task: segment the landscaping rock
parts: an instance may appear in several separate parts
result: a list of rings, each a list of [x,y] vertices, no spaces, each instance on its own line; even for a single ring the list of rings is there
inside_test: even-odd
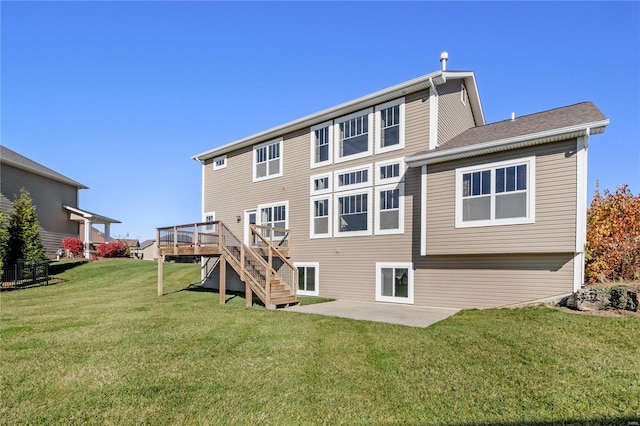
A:
[[[581,311],[601,310],[607,308],[610,304],[609,296],[608,292],[602,289],[592,288],[582,288],[575,292],[574,294],[570,295],[566,302],[567,307]]]
[[[604,310],[612,309],[623,310],[638,312],[640,308],[638,301],[638,289],[622,286],[617,286],[609,288],[584,288],[580,289],[568,297],[562,304],[569,308],[581,311]]]

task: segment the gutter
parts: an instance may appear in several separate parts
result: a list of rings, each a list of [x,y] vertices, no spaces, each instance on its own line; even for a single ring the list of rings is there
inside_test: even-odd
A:
[[[418,167],[424,165],[433,164],[487,154],[513,149],[542,144],[568,138],[586,136],[604,132],[604,127],[609,124],[609,119],[551,130],[550,130],[493,141],[467,146],[423,154],[408,158],[405,161],[409,167]]]

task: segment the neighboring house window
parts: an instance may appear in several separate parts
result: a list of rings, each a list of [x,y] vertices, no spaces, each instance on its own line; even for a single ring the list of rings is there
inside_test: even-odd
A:
[[[404,232],[404,183],[376,187],[376,234],[395,234]]]
[[[383,184],[399,182],[402,181],[405,170],[404,158],[397,158],[380,162],[376,162],[375,166],[376,176],[376,184]]]
[[[319,263],[315,262],[295,262],[294,264],[298,271],[298,284],[297,295],[319,296],[319,291],[318,287],[319,281]]]
[[[325,173],[327,174],[317,175],[311,176],[310,183],[310,194],[315,195],[329,193],[332,191],[332,173]]]
[[[376,262],[376,301],[403,303],[413,304],[413,263],[392,263]]]
[[[254,156],[254,168],[253,181],[258,181],[276,177],[282,176],[282,138],[254,146],[253,150]]]
[[[335,226],[335,236],[348,236],[371,235],[371,189],[364,191],[350,191],[346,193],[335,194],[336,201]]]
[[[311,167],[318,167],[331,163],[332,157],[332,138],[333,140],[331,121],[330,121],[312,127],[310,132],[311,138]]]
[[[370,132],[370,122],[373,114],[371,108],[337,119],[335,127],[336,138],[335,151],[336,149],[335,162],[345,161],[366,156],[371,154],[372,136],[372,132]]]
[[[371,178],[371,165],[367,165],[367,166],[335,171],[335,191],[365,187],[371,185],[370,176]]]
[[[479,166],[468,167],[456,170],[456,227],[467,227],[531,223],[535,222],[535,156],[524,159],[495,163]]]
[[[220,157],[214,158],[213,163],[213,170],[219,170],[227,167],[227,156],[225,155]]]
[[[404,148],[404,98],[401,98],[375,107],[376,124],[376,138],[375,153],[381,153]]]
[[[311,205],[310,206],[311,213],[310,222],[310,238],[324,238],[331,237],[331,197],[315,197],[310,200]]]

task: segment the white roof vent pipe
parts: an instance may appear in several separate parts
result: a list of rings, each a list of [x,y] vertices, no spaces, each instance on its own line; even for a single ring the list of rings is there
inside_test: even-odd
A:
[[[443,51],[440,56],[440,61],[442,65],[442,71],[446,71],[446,63],[448,59],[448,52],[444,51]]]
[[[515,119],[515,112],[512,112],[511,115],[511,121],[514,121]]]

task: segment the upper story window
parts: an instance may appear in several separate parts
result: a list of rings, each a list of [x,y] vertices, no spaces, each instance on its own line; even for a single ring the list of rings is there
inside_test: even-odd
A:
[[[463,168],[456,170],[456,227],[464,227],[535,223],[535,156],[522,159]]]
[[[279,139],[254,146],[253,151],[253,159],[254,163],[253,172],[253,182],[272,178],[282,176],[282,138]]]
[[[219,170],[227,167],[227,157],[228,156],[224,155],[213,159],[213,170]]]
[[[336,153],[335,158],[335,162],[345,161],[370,155],[372,151],[372,132],[370,132],[370,124],[373,114],[371,109],[367,109],[338,119],[336,120],[335,129],[335,141],[336,139],[335,149]]]
[[[404,97],[396,100],[392,101],[376,106],[375,110],[376,122],[376,136],[375,153],[381,153],[404,148]]]
[[[332,233],[332,219],[331,214],[332,200],[330,195],[322,197],[313,197],[310,201],[310,238],[322,238],[331,237]]]
[[[376,187],[376,202],[375,207],[376,211],[375,222],[375,234],[395,234],[404,232],[404,183],[386,185]]]
[[[364,190],[359,190],[336,194],[334,194],[336,207],[335,212],[335,229],[334,236],[338,237],[345,236],[372,235],[371,198],[371,188]]]
[[[310,132],[311,142],[311,167],[319,167],[327,164],[331,164],[332,158],[332,147],[333,137],[331,129],[331,121],[330,121],[312,127]]]
[[[383,184],[399,182],[404,178],[405,168],[404,158],[394,158],[396,159],[387,160],[375,163],[375,167],[376,175],[375,179],[377,184]]]
[[[336,175],[335,180],[335,191],[346,189],[352,189],[369,186],[371,185],[371,165],[355,168],[340,170],[335,172]]]
[[[315,195],[329,193],[332,191],[332,173],[326,173],[324,174],[311,176],[310,181],[310,194]]]

